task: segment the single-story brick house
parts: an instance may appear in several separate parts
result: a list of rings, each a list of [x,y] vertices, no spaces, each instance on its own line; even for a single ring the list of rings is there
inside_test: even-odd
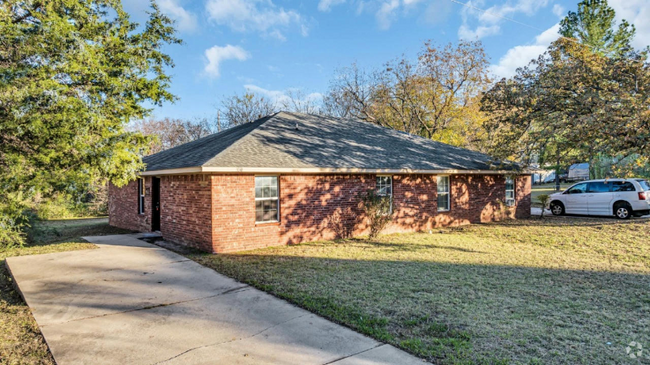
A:
[[[419,231],[439,227],[498,220],[508,214],[518,219],[530,216],[530,175],[495,169],[487,155],[359,121],[293,113],[280,112],[144,158],[146,169],[138,180],[121,187],[109,186],[109,221],[111,225],[138,231],[159,231],[165,239],[217,253],[229,252],[363,234],[368,229],[357,199],[361,193],[373,188],[391,200],[392,221],[385,232]]]

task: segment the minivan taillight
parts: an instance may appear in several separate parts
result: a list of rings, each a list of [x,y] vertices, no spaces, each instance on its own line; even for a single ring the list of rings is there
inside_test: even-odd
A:
[[[646,192],[638,192],[639,201],[640,200],[645,200],[647,199]]]

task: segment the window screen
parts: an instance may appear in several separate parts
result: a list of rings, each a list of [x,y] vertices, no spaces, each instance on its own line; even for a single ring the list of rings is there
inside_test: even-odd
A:
[[[256,222],[272,222],[279,221],[279,211],[278,176],[255,176],[255,198]]]
[[[449,176],[437,176],[437,211],[446,211],[450,210],[450,191]]]
[[[138,182],[138,214],[144,214],[145,196],[145,192],[144,179],[139,177]]]
[[[515,186],[514,179],[511,177],[506,177],[506,181],[505,194],[506,192],[505,201],[507,206],[514,206],[515,204]]]
[[[392,212],[392,176],[376,176],[376,191],[377,195],[381,196],[389,201],[389,207],[386,213],[388,214]]]

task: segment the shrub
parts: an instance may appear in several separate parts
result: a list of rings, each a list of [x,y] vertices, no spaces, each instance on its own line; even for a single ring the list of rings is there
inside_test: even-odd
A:
[[[329,218],[327,224],[329,229],[334,231],[336,239],[344,239],[349,238],[352,236],[355,224],[354,218],[354,214],[349,207],[344,209],[338,208],[336,210]]]
[[[5,196],[6,200],[0,203],[0,249],[23,245],[25,241],[25,237],[24,228],[28,227],[28,217],[24,212],[25,206],[21,194],[8,194]]]
[[[540,203],[541,203],[542,207],[541,218],[545,217],[544,216],[545,209],[546,209],[550,200],[550,195],[544,194],[542,194],[537,197],[537,198]]]
[[[44,199],[34,203],[34,212],[37,218],[42,220],[59,219],[63,219],[104,215],[107,213],[107,208],[106,200],[100,196],[99,200],[95,195],[89,194],[82,199],[76,198],[69,194],[59,194],[50,198]]]
[[[369,222],[369,230],[370,228],[369,238],[374,239],[386,226],[392,219],[390,212],[391,204],[390,198],[378,195],[375,190],[370,189],[360,195],[360,205],[364,212]]]

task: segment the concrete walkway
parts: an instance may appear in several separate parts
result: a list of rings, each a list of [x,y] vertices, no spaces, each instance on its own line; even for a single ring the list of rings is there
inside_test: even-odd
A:
[[[98,245],[99,249],[9,258],[6,262],[35,318],[58,364],[379,364],[423,364],[421,360],[391,346],[383,344],[292,305],[282,300],[226,277],[168,250],[138,240],[136,234],[85,238]]]

